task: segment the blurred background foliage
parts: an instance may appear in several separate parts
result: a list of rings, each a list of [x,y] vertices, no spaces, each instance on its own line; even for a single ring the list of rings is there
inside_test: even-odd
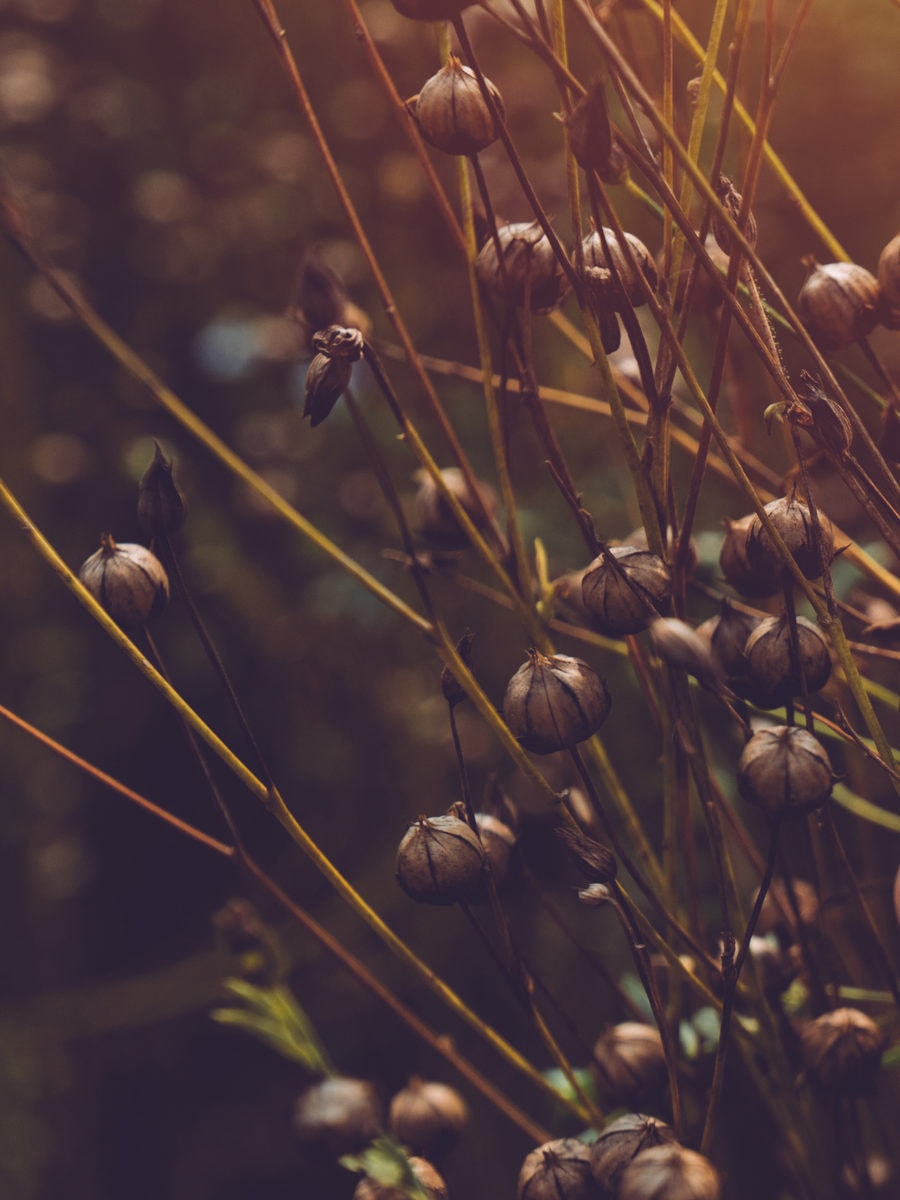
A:
[[[400,542],[343,405],[315,432],[300,422],[305,351],[287,312],[303,252],[316,244],[388,341],[389,325],[250,0],[0,0],[0,166],[56,262],[73,275],[114,327],[219,434],[329,535],[414,604],[404,570],[382,554]],[[319,1175],[293,1144],[288,1118],[301,1082],[295,1067],[207,1018],[223,977],[210,917],[230,896],[249,892],[233,869],[93,784],[18,733],[0,729],[0,896],[0,1194],[12,1200],[350,1196],[354,1179],[337,1168]],[[290,531],[167,418],[74,322],[41,280],[5,245],[0,248],[1,473],[73,568],[110,532],[120,541],[139,540],[135,488],[158,440],[172,457],[191,515],[179,542],[188,577],[283,791],[301,821],[354,883],[484,1016],[544,1061],[457,911],[417,909],[393,884],[394,849],[413,816],[443,811],[459,788],[435,658],[397,619]],[[171,712],[82,613],[5,517],[0,522],[0,699],[110,774],[220,837],[223,828]],[[894,116],[900,109],[900,12],[888,1],[819,0],[809,18],[777,108],[771,141],[854,259],[872,270],[881,247],[900,227],[900,182]],[[471,364],[475,356],[465,276],[394,116],[370,75],[342,4],[285,0],[282,15],[329,140],[420,350]],[[287,930],[296,990],[341,1070],[374,1078],[388,1095],[413,1071],[459,1082],[300,932]],[[251,847],[277,880],[441,1029],[447,1029],[500,1085],[519,1086],[410,981],[242,790],[216,770]],[[567,206],[554,92],[544,71],[480,14],[470,22],[538,191],[562,231]],[[604,537],[623,536],[638,520],[610,430],[575,412],[554,413],[554,422]],[[582,550],[525,425],[513,427],[515,480],[527,539],[543,538],[554,574],[582,565]],[[454,1195],[510,1195],[526,1139],[467,1092],[477,1117],[446,1173]],[[607,995],[524,895],[513,907],[520,930],[591,1038],[612,1013]],[[474,628],[476,670],[496,699],[525,650],[520,631],[487,603],[436,580],[435,591],[451,629]],[[157,630],[177,687],[240,753],[241,737],[181,610],[174,606]],[[615,696],[609,748],[651,822],[656,753],[635,713],[635,685],[615,659],[601,662]],[[761,254],[790,296],[802,280],[801,254],[821,252],[770,174],[764,174],[757,207]],[[369,0],[364,14],[404,96],[415,94],[437,65],[433,30],[404,21],[386,0]],[[490,476],[489,451],[478,387],[444,378],[439,390],[479,470]],[[544,381],[590,394],[591,374],[572,349],[539,322],[536,351]],[[411,498],[415,465],[361,371],[357,391],[403,494]],[[519,789],[533,861],[564,902],[573,888],[540,812]],[[464,708],[459,717],[476,795],[494,770],[514,788],[493,740]],[[529,217],[497,147],[482,156],[499,214],[510,220]],[[713,573],[721,514],[741,515],[741,503],[725,486],[708,494],[699,528],[712,537],[704,568]],[[634,10],[628,20],[646,78],[658,89],[657,28],[649,15]],[[431,445],[440,445],[403,365],[390,366],[396,387]],[[621,218],[655,250],[660,237],[648,215],[623,204]],[[571,915],[594,945],[613,930],[606,914]],[[712,4],[689,0],[678,11],[702,35]],[[692,353],[703,364],[711,328],[701,321],[690,333]],[[684,52],[677,61],[677,95],[700,67]],[[741,78],[752,110],[758,71],[752,52]],[[881,334],[878,349],[897,365],[896,335]],[[779,452],[760,429],[758,449],[779,467]],[[763,388],[756,363],[746,362],[744,388]],[[576,70],[591,76],[587,45],[575,47]],[[610,969],[626,969],[618,939],[612,939]],[[452,162],[436,165],[452,190]]]

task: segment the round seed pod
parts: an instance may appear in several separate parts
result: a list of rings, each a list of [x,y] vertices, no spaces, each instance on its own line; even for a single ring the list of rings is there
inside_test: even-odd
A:
[[[538,222],[516,223],[499,226],[496,240],[490,236],[480,250],[475,263],[476,274],[484,286],[504,297],[508,303],[522,307],[528,301],[531,311],[547,313],[559,305],[568,290],[568,281],[557,259],[553,248]],[[502,267],[497,250],[498,240],[502,257]]]
[[[478,811],[475,816],[478,831],[495,884],[500,889],[509,878],[517,838],[513,828],[492,814]]]
[[[636,1113],[628,1113],[604,1126],[591,1148],[591,1171],[599,1190],[601,1200],[615,1200],[623,1172],[637,1155],[654,1147],[676,1141],[675,1132],[670,1126],[654,1117]]]
[[[709,683],[715,683],[720,675],[719,667],[713,656],[711,645],[699,631],[680,619],[660,617],[652,621],[648,629],[655,649],[663,660],[672,666],[684,670],[699,680]]]
[[[452,816],[420,817],[409,827],[399,846],[396,864],[396,877],[399,884],[409,897],[420,902],[441,905],[476,899],[483,885],[485,858],[478,836],[464,821]]]
[[[674,1143],[648,1149],[632,1161],[623,1173],[617,1200],[721,1200],[721,1178],[708,1159],[696,1152]]]
[[[690,312],[697,315],[711,314],[722,305],[722,293],[714,282],[705,266],[701,265],[697,273],[690,297]],[[680,267],[671,290],[674,295],[673,307],[677,310],[683,308],[687,285],[694,256],[693,248],[689,244],[685,244]],[[728,257],[719,247],[713,235],[709,233],[705,242],[705,250],[720,274],[726,274],[728,267]],[[663,270],[663,255],[661,251],[657,256],[656,263],[659,272]]]
[[[810,1077],[823,1089],[847,1095],[862,1095],[873,1089],[886,1041],[879,1028],[871,1018],[857,1009],[845,1007],[824,1014],[806,1023],[801,1030],[800,1040],[803,1059]]]
[[[493,143],[499,135],[495,118],[482,93],[477,76],[454,55],[450,55],[444,67],[427,81],[418,96],[408,103],[423,135],[430,144],[447,154],[472,156]],[[502,116],[504,109],[500,91],[486,79],[487,88]]]
[[[358,1152],[376,1137],[383,1126],[383,1111],[376,1089],[370,1082],[346,1077],[331,1077],[308,1086],[296,1102],[293,1115],[293,1126],[304,1146],[329,1157]]]
[[[773,816],[784,817],[800,816],[823,805],[831,795],[833,776],[827,753],[819,741],[805,729],[792,726],[780,726],[761,730],[752,736],[743,750],[738,765],[738,788],[743,798]]]
[[[621,310],[626,306],[639,307],[647,302],[640,278],[641,274],[652,292],[658,286],[658,276],[654,259],[645,245],[637,238],[626,232],[624,236],[633,256],[637,270],[632,266],[615,232],[611,229],[603,227],[603,237],[596,229],[583,240],[584,276],[589,298],[595,308]]]
[[[722,603],[720,614],[701,625],[697,631],[708,638],[713,657],[723,675],[731,686],[744,678],[746,671],[746,661],[744,657],[744,648],[749,637],[760,623],[761,617],[736,609],[726,598]]]
[[[622,540],[622,544],[634,547],[641,550],[649,550],[649,544],[646,531],[642,526],[633,530]],[[696,542],[692,537],[689,542],[685,566],[689,574],[697,567],[698,557]],[[671,561],[676,547],[676,541],[671,525],[665,530],[665,552],[667,561]]]
[[[792,652],[789,623],[786,616],[763,619],[748,638],[744,650],[746,669],[744,694],[760,708],[773,709],[787,703],[791,698],[802,694],[804,679],[808,693],[817,691],[827,683],[831,673],[831,660],[828,641],[816,625],[802,617],[796,619],[798,651],[796,660]]]
[[[423,470],[417,473],[418,489],[413,503],[415,528],[434,547],[443,550],[464,550],[469,544],[466,534],[431,475]],[[455,467],[442,469],[440,474],[449,491],[458,501],[477,529],[482,532],[486,526],[485,513],[492,515],[496,507],[496,494],[488,484],[479,481],[477,487],[484,506],[479,505],[460,470]]]
[[[768,597],[780,591],[780,570],[776,573],[763,565],[758,567],[751,564],[747,552],[748,537],[753,522],[757,519],[755,514],[749,514],[738,521],[724,521],[726,531],[720,550],[719,560],[720,568],[725,579],[735,590],[748,597]]]
[[[668,604],[671,592],[669,571],[662,559],[650,552],[631,546],[618,546],[597,557],[585,571],[582,581],[582,601],[601,631],[611,636],[621,636],[639,632],[648,626]],[[610,563],[608,555],[613,556],[616,565]]]
[[[765,506],[765,512],[786,545],[800,570],[806,578],[815,579],[822,574],[812,514],[808,506],[792,496],[774,500]],[[783,569],[782,559],[761,521],[755,514],[749,524],[746,543],[746,555],[751,568],[766,576],[780,576]],[[833,554],[833,534],[829,521],[820,515],[819,520],[825,557],[829,562]]]
[[[430,1200],[448,1200],[449,1193],[445,1182],[434,1166],[424,1158],[414,1156],[409,1159],[410,1168]],[[409,1193],[407,1189],[383,1184],[369,1177],[361,1179],[354,1191],[352,1200],[408,1200]]]
[[[885,245],[880,256],[878,266],[878,282],[884,299],[891,307],[900,308],[900,232]]]
[[[169,597],[169,582],[165,570],[157,557],[144,546],[133,543],[117,544],[109,534],[101,536],[101,547],[83,563],[79,571],[79,580],[114,621],[124,628],[137,628],[160,614],[167,604]]]
[[[391,0],[395,9],[404,16],[416,20],[428,21],[449,20],[461,14],[466,8],[471,7],[475,0]]]
[[[878,281],[869,271],[854,263],[840,262],[821,265],[811,259],[804,261],[810,270],[797,298],[796,311],[812,338],[822,350],[839,351],[868,335],[877,324],[881,294]]]
[[[583,660],[565,655],[545,656],[532,649],[527,660],[509,680],[503,702],[504,718],[512,733],[524,748],[535,754],[547,754],[574,746],[592,736],[607,718],[611,705],[609,693],[602,678]]]
[[[595,1043],[590,1067],[596,1079],[598,1091],[608,1105],[622,1106],[637,1111],[648,1105],[658,1107],[665,1093],[667,1076],[662,1040],[657,1029],[649,1024],[628,1021],[612,1026]]]
[[[468,1120],[468,1109],[460,1093],[445,1083],[426,1081],[413,1076],[406,1087],[394,1096],[389,1105],[389,1128],[392,1135],[413,1153],[439,1158],[457,1141]]]
[[[584,1143],[574,1138],[561,1138],[546,1143],[532,1151],[523,1162],[518,1179],[518,1200],[590,1200],[595,1194],[590,1165],[590,1148]]]

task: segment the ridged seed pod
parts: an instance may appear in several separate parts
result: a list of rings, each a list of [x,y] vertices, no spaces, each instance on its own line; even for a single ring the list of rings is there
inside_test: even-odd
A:
[[[662,559],[650,552],[631,546],[618,546],[599,556],[589,565],[582,578],[582,601],[600,630],[610,636],[622,636],[639,632],[647,627],[667,606],[671,592],[669,571]],[[607,554],[612,556],[616,563],[610,563]]]
[[[320,352],[313,357],[308,366],[305,379],[305,393],[303,417],[309,418],[311,427],[316,427],[326,419],[349,384],[352,372],[352,362],[344,357],[334,357]]]
[[[754,598],[769,597],[781,590],[780,573],[762,566],[756,567],[750,563],[747,550],[750,528],[757,519],[755,514],[748,514],[737,521],[724,521],[726,532],[720,549],[719,564],[725,580],[742,595]]]
[[[833,351],[840,350],[868,335],[877,324],[881,297],[878,280],[868,271],[854,263],[840,262],[821,265],[812,260],[806,260],[810,271],[797,299],[796,311],[812,338],[821,349]]]
[[[652,621],[649,630],[654,647],[660,658],[672,666],[683,670],[703,682],[713,685],[718,679],[721,672],[714,658],[710,644],[701,632],[678,618],[661,618]]]
[[[448,551],[465,549],[469,544],[467,535],[431,475],[423,470],[417,474],[418,489],[413,502],[413,518],[416,529],[435,548]],[[476,484],[482,501],[480,505],[469,487],[461,470],[455,466],[441,470],[441,477],[448,490],[457,500],[476,528],[483,532],[487,523],[484,516],[493,514],[496,504],[496,494],[488,484],[480,481]]]
[[[405,1088],[392,1097],[389,1108],[389,1128],[392,1135],[412,1153],[439,1158],[456,1143],[468,1120],[468,1108],[460,1093],[447,1084],[412,1077]]]
[[[668,1144],[650,1149],[638,1156],[623,1172],[617,1200],[721,1200],[721,1177],[710,1161],[698,1153],[676,1144]]]
[[[806,1023],[801,1030],[801,1049],[807,1070],[814,1081],[825,1090],[846,1095],[860,1095],[869,1092],[874,1086],[885,1044],[885,1038],[873,1020],[858,1009],[844,1007],[824,1014]]]
[[[607,1030],[595,1043],[590,1067],[596,1079],[598,1092],[608,1106],[621,1106],[637,1111],[645,1107],[657,1108],[665,1095],[667,1076],[662,1040],[656,1027],[645,1023],[628,1021],[620,1023]]]
[[[795,726],[782,726],[760,730],[752,736],[743,750],[738,765],[738,788],[743,798],[773,816],[784,817],[801,816],[823,805],[830,796],[834,778],[827,753],[819,741],[806,730]]]
[[[884,248],[880,256],[878,266],[878,281],[881,294],[881,306],[879,312],[879,321],[890,329],[900,329],[900,234],[897,234]]]
[[[746,661],[743,653],[747,640],[760,623],[761,619],[753,614],[740,611],[725,598],[719,616],[712,618],[701,626],[698,631],[709,639],[712,654],[722,674],[731,685],[746,675]]]
[[[750,635],[744,647],[746,688],[741,692],[760,708],[769,709],[780,707],[794,697],[802,695],[804,680],[809,693],[817,691],[827,683],[831,673],[831,660],[828,642],[823,633],[813,623],[802,617],[796,618],[797,656],[792,653],[790,627],[786,616],[763,619]]]
[[[430,144],[447,154],[472,156],[493,143],[499,135],[496,120],[483,95],[476,74],[451,54],[445,66],[426,82],[418,96],[408,103],[423,135]],[[501,94],[490,81],[486,80],[487,87],[502,116],[504,112]]]
[[[167,604],[169,597],[168,577],[158,558],[144,546],[133,543],[116,543],[109,534],[101,536],[101,547],[83,563],[79,571],[79,580],[116,623],[126,629],[137,628],[160,614]]]
[[[538,222],[516,223],[499,226],[498,233],[502,265],[494,238],[490,236],[480,250],[475,264],[476,274],[484,286],[505,298],[508,303],[519,306],[527,304],[534,312],[548,312],[558,306],[568,290],[568,282],[549,241]]]
[[[599,1200],[615,1200],[624,1171],[637,1155],[651,1148],[676,1141],[675,1132],[668,1124],[654,1117],[636,1113],[628,1113],[605,1125],[591,1147],[591,1170],[599,1191]]]
[[[399,846],[396,865],[396,879],[409,898],[429,904],[446,905],[477,898],[482,885],[486,859],[479,838],[465,822],[455,817],[446,815],[431,818],[419,817],[408,829]]]
[[[523,1162],[518,1179],[518,1200],[591,1200],[595,1192],[590,1166],[590,1148],[584,1143],[574,1138],[561,1138],[546,1143],[532,1151]]]
[[[423,1158],[414,1156],[409,1159],[410,1167],[418,1182],[424,1190],[429,1200],[448,1200],[449,1193],[445,1182],[434,1166]],[[366,1177],[359,1182],[353,1194],[352,1200],[408,1200],[410,1193],[408,1189],[384,1184],[370,1177]]]
[[[602,725],[609,713],[611,704],[609,693],[602,678],[584,660],[564,655],[546,656],[532,649],[527,660],[509,681],[503,701],[503,716],[514,736],[526,750],[536,754],[546,754],[573,747],[593,735]]]
[[[585,280],[589,297],[595,308],[621,310],[625,307],[637,307],[647,302],[640,280],[641,275],[652,292],[656,291],[658,277],[655,262],[647,247],[636,237],[626,232],[624,236],[635,261],[636,270],[631,264],[614,231],[604,226],[602,234],[596,229],[583,240]]]
[[[774,500],[765,506],[766,514],[786,545],[800,570],[806,578],[815,579],[822,574],[822,566],[818,553],[812,514],[807,504],[791,496]],[[764,577],[781,574],[782,559],[762,522],[754,515],[748,528],[746,544],[746,555],[752,569]],[[825,557],[829,562],[833,554],[833,533],[829,522],[819,513],[819,520]]]
[[[327,1157],[358,1152],[377,1136],[383,1125],[382,1106],[374,1085],[367,1081],[343,1077],[331,1077],[310,1085],[300,1096],[296,1103],[293,1116],[293,1126],[303,1144]]]

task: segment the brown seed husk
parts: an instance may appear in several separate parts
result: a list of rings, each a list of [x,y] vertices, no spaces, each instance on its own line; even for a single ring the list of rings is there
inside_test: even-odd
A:
[[[389,1128],[392,1135],[413,1154],[419,1154],[438,1159],[458,1140],[468,1120],[468,1108],[460,1093],[447,1084],[412,1077],[405,1088],[392,1097],[389,1109]]]
[[[747,670],[744,652],[747,640],[760,623],[761,617],[738,610],[725,598],[719,616],[705,623],[698,631],[706,635],[709,639],[713,656],[727,680],[733,686],[734,682],[743,679]]]
[[[514,223],[500,226],[497,232],[502,256],[502,267],[494,237],[489,237],[480,250],[475,265],[476,274],[484,286],[504,297],[512,305],[523,306],[527,303],[533,312],[548,312],[558,306],[568,290],[568,281],[557,259],[552,246],[538,221],[527,223]]]
[[[168,577],[159,559],[144,546],[134,543],[116,543],[110,535],[104,534],[101,540],[101,547],[83,563],[79,571],[79,578],[84,586],[117,624],[127,629],[138,628],[161,613],[169,600],[169,586]]]
[[[750,563],[747,550],[749,532],[756,518],[756,514],[749,514],[737,520],[724,522],[726,531],[720,550],[719,565],[725,580],[737,591],[745,596],[762,598],[776,594],[780,589],[780,564],[777,572],[762,564],[756,567]]]
[[[811,509],[804,503],[792,496],[774,500],[765,506],[765,511],[805,578],[817,579],[822,573]],[[754,515],[748,527],[746,546],[746,555],[751,568],[766,577],[779,576],[783,568],[782,558],[761,521]],[[819,514],[823,548],[827,564],[833,555],[833,532],[828,521]]]
[[[477,834],[463,820],[446,815],[431,818],[419,817],[408,829],[399,846],[396,867],[396,880],[410,898],[425,903],[445,905],[477,898],[482,887],[485,864],[484,852]]]
[[[409,105],[425,139],[438,149],[448,154],[472,156],[493,143],[499,135],[496,120],[482,93],[477,76],[454,55],[450,55],[444,67],[427,81],[418,96]],[[499,90],[487,79],[487,87],[501,115],[505,112]]]
[[[824,1089],[847,1095],[865,1094],[873,1088],[886,1042],[879,1028],[871,1018],[857,1009],[845,1007],[824,1014],[806,1023],[801,1030],[801,1048],[805,1064],[811,1078]]]
[[[605,683],[595,671],[583,660],[564,655],[548,657],[532,650],[527,661],[510,679],[503,701],[504,718],[512,733],[524,748],[536,754],[547,754],[575,746],[596,732],[609,714],[611,702]]]
[[[821,265],[809,259],[810,272],[798,296],[795,309],[812,338],[821,349],[834,351],[842,349],[868,335],[877,324],[881,295],[878,280],[868,271],[854,263],[840,262]]]
[[[409,1159],[410,1167],[430,1200],[448,1200],[449,1193],[445,1182],[434,1166],[424,1158],[414,1156]],[[409,1192],[406,1188],[395,1187],[383,1184],[367,1176],[359,1182],[353,1194],[352,1200],[408,1200]]]
[[[671,593],[669,571],[662,559],[650,552],[631,546],[617,546],[606,552],[615,559],[615,565],[610,562],[605,554],[601,554],[589,565],[582,579],[582,601],[599,629],[610,636],[622,636],[639,632],[648,626],[668,604]]]
[[[802,617],[796,619],[798,654],[796,661],[792,653],[789,622],[786,616],[763,619],[749,636],[744,648],[745,672],[741,693],[761,708],[773,709],[802,694],[804,679],[808,693],[823,688],[831,675],[831,660],[828,640],[813,623]]]
[[[532,1151],[523,1162],[518,1179],[518,1200],[591,1200],[595,1193],[590,1167],[590,1148],[584,1143],[574,1138],[561,1138],[546,1143]]]
[[[607,1104],[637,1110],[647,1106],[658,1107],[665,1093],[667,1077],[664,1051],[660,1034],[654,1026],[639,1022],[623,1022],[608,1029],[595,1043],[591,1067],[597,1081],[598,1092]]]
[[[676,1141],[675,1132],[668,1124],[654,1117],[636,1113],[628,1113],[604,1126],[591,1148],[591,1170],[600,1194],[600,1200],[615,1200],[624,1171],[637,1155],[656,1146]]]
[[[327,1157],[358,1152],[377,1136],[383,1124],[382,1106],[375,1087],[368,1081],[343,1077],[331,1077],[310,1085],[300,1096],[296,1103],[293,1116],[293,1126],[303,1144]]]
[[[617,1200],[721,1200],[721,1179],[713,1165],[703,1155],[676,1144],[668,1144],[649,1149],[637,1157],[623,1172]]]
[[[431,475],[423,470],[417,474],[418,489],[413,502],[415,528],[434,547],[443,550],[464,550],[469,544],[466,534]],[[470,490],[461,470],[455,466],[440,471],[443,481],[452,495],[456,498],[476,529],[483,531],[486,526],[485,514],[492,514],[496,506],[496,494],[488,484],[478,481],[477,485],[481,500],[481,505]]]
[[[773,816],[784,817],[801,816],[823,805],[831,794],[833,775],[827,753],[819,741],[805,729],[792,726],[781,726],[761,730],[751,737],[744,749],[738,764],[738,788],[743,798]]]
[[[647,247],[637,238],[626,232],[624,236],[634,258],[637,270],[632,267],[614,231],[604,226],[602,234],[596,229],[584,239],[582,247],[588,296],[595,308],[621,310],[628,307],[637,307],[646,303],[645,292],[640,280],[641,274],[652,293],[657,289],[658,277],[655,262]]]

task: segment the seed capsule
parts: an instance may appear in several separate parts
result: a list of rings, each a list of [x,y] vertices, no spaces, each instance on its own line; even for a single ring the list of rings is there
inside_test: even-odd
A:
[[[833,351],[840,350],[868,335],[877,323],[881,294],[878,281],[869,271],[854,263],[840,262],[821,265],[810,259],[804,261],[811,270],[797,297],[796,311],[812,338],[821,349]]]
[[[736,191],[731,180],[724,175],[720,175],[716,185],[716,193],[732,222],[737,223],[742,203],[742,195]],[[730,226],[716,209],[712,215],[712,232],[719,247],[725,255],[732,255],[734,239]],[[755,216],[750,211],[744,231],[744,237],[751,246],[755,246],[758,234]]]
[[[331,1077],[312,1084],[302,1093],[295,1106],[292,1125],[303,1143],[330,1158],[359,1151],[378,1135],[383,1123],[381,1104],[375,1087],[368,1081],[342,1077]]]
[[[183,499],[172,478],[172,462],[166,458],[157,442],[154,457],[141,479],[139,486],[137,510],[138,523],[148,537],[161,537],[177,531],[184,525],[186,515]]]
[[[669,1144],[649,1149],[636,1158],[622,1174],[618,1200],[721,1200],[721,1179],[713,1165],[703,1155],[676,1144]]]
[[[461,550],[469,547],[468,537],[431,475],[423,470],[417,473],[418,490],[414,499],[414,524],[419,533],[433,546],[442,550]],[[481,505],[474,497],[461,470],[455,467],[442,469],[440,474],[447,488],[458,501],[476,528],[482,532],[487,526],[486,515],[490,516],[496,507],[496,494],[488,484],[478,481],[477,486],[481,499]]]
[[[722,603],[720,615],[703,624],[698,631],[708,637],[713,657],[721,672],[732,687],[734,681],[743,679],[746,674],[746,663],[744,652],[747,640],[760,623],[761,618],[737,609],[725,599]]]
[[[561,1138],[546,1143],[532,1151],[523,1162],[518,1179],[518,1200],[590,1200],[595,1194],[590,1167],[590,1148],[584,1143],[574,1138]]]
[[[631,264],[614,231],[604,226],[602,236],[596,229],[583,241],[585,279],[592,304],[599,309],[622,309],[629,306],[636,307],[646,303],[645,292],[640,280],[641,275],[652,292],[659,282],[654,260],[648,249],[639,239],[628,233],[624,235],[635,261],[636,270]]]
[[[878,270],[878,281],[881,293],[881,304],[879,310],[879,321],[890,329],[900,329],[900,234],[897,234],[884,248],[879,259]]]
[[[509,304],[524,306],[526,301],[534,312],[548,312],[558,306],[568,290],[568,282],[549,241],[538,222],[515,223],[499,226],[498,237],[502,258],[502,266],[498,256],[495,238],[489,237],[479,252],[475,266],[476,273],[482,284],[505,298]]]
[[[124,628],[137,628],[160,614],[169,600],[168,577],[160,561],[144,546],[132,543],[116,544],[110,535],[104,534],[101,539],[101,548],[84,562],[78,572],[81,582],[115,622]]]
[[[788,619],[784,616],[763,619],[749,637],[744,647],[746,696],[759,707],[769,709],[779,707],[803,692],[803,680],[809,693],[817,691],[827,683],[831,673],[831,661],[828,641],[816,625],[802,617],[796,619],[797,639],[797,658],[793,656]]]
[[[650,623],[649,630],[654,647],[661,658],[675,668],[684,670],[699,680],[709,683],[716,683],[720,673],[709,643],[699,631],[680,619],[660,617]]]
[[[815,1082],[826,1090],[848,1095],[860,1095],[869,1092],[874,1086],[886,1040],[875,1022],[863,1012],[853,1008],[845,1007],[824,1014],[806,1023],[801,1032],[801,1049],[808,1072]]]
[[[612,547],[592,562],[585,572],[582,581],[582,599],[585,607],[591,614],[600,630],[612,637],[640,632],[648,626],[668,603],[670,596],[670,577],[665,563],[656,555],[632,546]],[[612,564],[609,555],[616,561]]]
[[[596,80],[588,88],[584,96],[575,104],[565,122],[568,131],[570,148],[577,163],[586,171],[594,170],[604,182],[616,184],[624,181],[628,172],[627,158],[616,140],[610,123],[602,79]]]
[[[771,815],[783,817],[800,816],[822,806],[830,797],[833,781],[830,760],[821,743],[806,730],[793,726],[780,726],[761,730],[752,736],[743,750],[738,765],[738,789],[745,800],[761,808]]]
[[[504,718],[512,733],[524,748],[536,754],[547,754],[574,746],[592,736],[602,725],[609,713],[611,702],[605,683],[589,665],[580,659],[563,655],[547,657],[534,650],[508,683],[503,703]]]
[[[460,1093],[445,1083],[425,1081],[413,1076],[404,1089],[394,1096],[389,1106],[389,1128],[393,1136],[412,1153],[439,1158],[457,1141],[468,1120],[468,1109]]]
[[[758,567],[751,564],[748,556],[747,547],[750,529],[757,518],[755,514],[749,514],[736,521],[725,521],[726,532],[720,550],[719,562],[724,578],[735,590],[748,597],[766,597],[774,594],[780,590],[780,564],[778,574],[762,563]]]
[[[396,879],[409,898],[429,904],[446,905],[477,898],[483,883],[485,855],[478,837],[465,821],[447,815],[430,818],[419,817],[408,829],[399,846],[396,865]]]
[[[654,1117],[635,1113],[627,1113],[605,1126],[591,1147],[591,1171],[600,1191],[601,1200],[613,1200],[618,1194],[620,1182],[624,1171],[637,1155],[651,1148],[676,1141],[674,1130],[666,1123]]]
[[[409,1166],[429,1200],[448,1200],[448,1189],[442,1177],[431,1163],[420,1157],[413,1156],[409,1160]],[[382,1183],[370,1177],[366,1177],[359,1182],[353,1194],[352,1200],[408,1200],[411,1191],[405,1187],[396,1187]]]
[[[818,578],[822,572],[811,511],[805,503],[792,496],[774,500],[765,506],[765,512],[784,542],[801,572],[809,579]],[[746,555],[752,569],[767,577],[782,572],[782,559],[768,533],[758,517],[754,515],[748,528],[746,544]],[[824,555],[829,562],[833,554],[833,531],[825,518],[819,516]]]
[[[490,145],[499,135],[496,120],[482,93],[477,76],[455,56],[450,55],[445,66],[427,81],[419,94],[409,105],[425,139],[438,149],[448,154],[472,156]],[[504,109],[500,91],[487,79],[487,87],[501,115]]]
[[[305,397],[303,417],[309,418],[311,427],[316,427],[326,419],[349,384],[352,372],[352,364],[349,359],[342,357],[333,357],[322,352],[315,354],[308,367],[305,380]]]
[[[607,1030],[594,1045],[591,1065],[599,1092],[607,1104],[637,1110],[647,1105],[657,1105],[665,1089],[667,1075],[662,1041],[658,1030],[653,1026],[639,1022],[623,1022]]]

